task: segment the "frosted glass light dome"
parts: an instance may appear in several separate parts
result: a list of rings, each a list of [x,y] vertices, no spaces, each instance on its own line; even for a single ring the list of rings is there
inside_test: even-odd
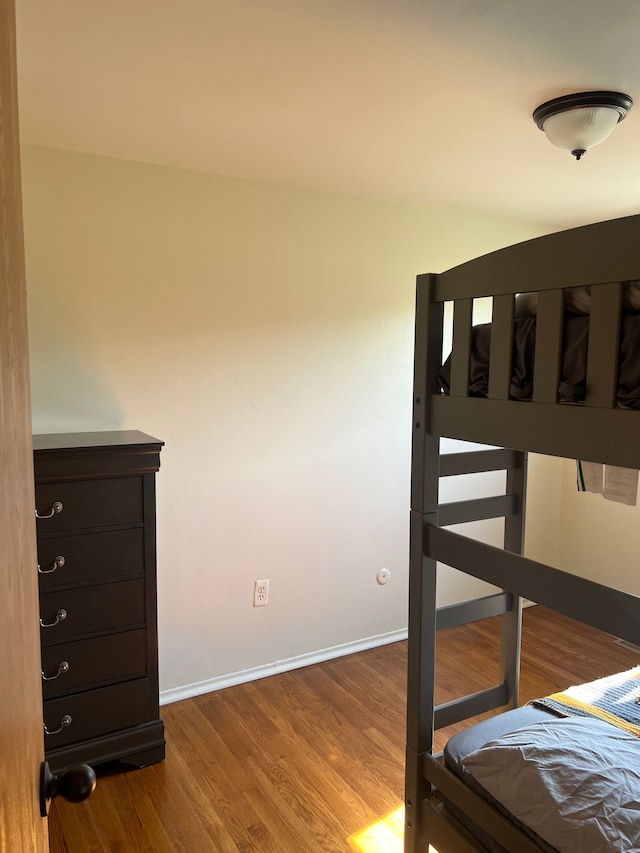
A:
[[[558,147],[568,150],[579,160],[588,149],[602,142],[611,134],[617,123],[624,119],[633,103],[631,97],[622,93],[608,92],[585,92],[554,99],[543,104],[534,111],[533,117],[539,129],[543,130],[551,143]]]

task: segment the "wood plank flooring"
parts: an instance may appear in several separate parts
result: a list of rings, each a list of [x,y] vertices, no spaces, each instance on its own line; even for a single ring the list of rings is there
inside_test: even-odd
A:
[[[88,802],[74,806],[56,799],[49,820],[51,853],[295,853],[361,853],[352,836],[391,813],[382,842],[373,840],[366,853],[397,853],[402,823],[394,813],[402,804],[405,730],[406,642],[390,645],[162,707],[167,733],[167,759],[163,763],[139,770],[105,769],[99,772],[97,791]],[[639,664],[640,655],[616,645],[611,638],[536,606],[525,611],[522,656],[521,702]],[[438,644],[438,702],[491,685],[496,677],[497,623],[495,619],[440,633]],[[465,723],[438,733],[438,748]]]

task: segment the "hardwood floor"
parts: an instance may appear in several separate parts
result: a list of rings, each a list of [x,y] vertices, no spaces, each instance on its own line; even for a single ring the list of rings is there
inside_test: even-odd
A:
[[[406,642],[390,645],[162,707],[167,733],[166,762],[136,771],[100,770],[97,788],[91,800],[75,806],[56,799],[49,818],[51,853],[258,853],[343,853],[366,850],[348,839],[402,806],[405,726]],[[538,607],[525,610],[522,655],[521,702],[638,664],[640,655],[616,645],[611,638]],[[438,702],[491,685],[496,675],[497,621],[489,620],[440,633],[438,647]],[[388,826],[386,840],[372,842],[366,853],[395,853],[403,848]],[[438,733],[438,749],[453,732],[466,724]],[[388,822],[397,835],[402,830],[399,813]]]

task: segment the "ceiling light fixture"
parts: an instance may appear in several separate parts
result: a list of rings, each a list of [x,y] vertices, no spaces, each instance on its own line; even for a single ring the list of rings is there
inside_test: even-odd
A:
[[[603,91],[578,93],[564,96],[548,101],[537,107],[533,114],[533,119],[540,130],[544,131],[550,142],[558,147],[566,149],[579,161],[588,149],[604,141],[612,132],[617,123],[623,120],[633,105],[632,97],[622,93]]]

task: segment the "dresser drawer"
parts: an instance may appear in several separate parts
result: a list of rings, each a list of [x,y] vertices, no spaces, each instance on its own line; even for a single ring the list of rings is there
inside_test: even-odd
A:
[[[65,694],[113,680],[125,680],[132,677],[146,675],[146,630],[141,629],[77,641],[46,646],[42,650],[43,694],[45,698],[54,694]]]
[[[45,750],[53,750],[66,745],[101,736],[137,725],[150,719],[149,685],[146,677],[122,684],[92,690],[66,697],[46,700],[44,704],[44,724],[46,728],[44,738]]]
[[[75,535],[59,536],[40,538],[37,543],[40,591],[44,591],[59,586],[80,583],[88,583],[127,575],[144,574],[144,541],[142,528],[131,529]]]
[[[36,510],[39,516],[50,516],[37,519],[37,534],[124,524],[142,523],[143,519],[142,477],[124,477],[111,479],[60,483],[37,484],[35,489],[36,499]],[[52,511],[58,503],[63,507],[58,512]]]
[[[97,585],[90,587],[51,592],[40,595],[41,640],[43,643],[130,626],[145,624],[145,585],[143,579],[138,579]]]

